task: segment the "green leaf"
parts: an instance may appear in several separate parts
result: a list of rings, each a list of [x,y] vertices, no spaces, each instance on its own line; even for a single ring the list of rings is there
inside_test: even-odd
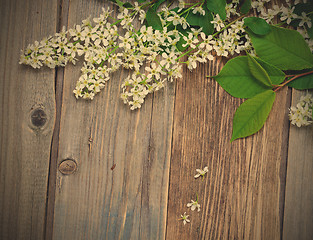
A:
[[[248,65],[248,61],[247,56],[239,56],[228,61],[222,69],[218,75],[213,77],[223,88],[226,91],[233,96],[239,98],[250,98],[258,94],[267,90],[271,89],[271,87],[265,85],[258,81],[251,73]]]
[[[108,0],[115,3],[119,6],[122,7],[123,7],[123,5],[124,3],[119,0]]]
[[[257,35],[250,31],[248,31],[249,35],[251,38],[254,49],[255,48],[257,55],[265,61],[283,70],[299,70],[313,67],[313,56],[307,44],[301,34],[294,30],[286,29],[278,27],[271,26],[271,32],[268,34],[263,36]]]
[[[176,47],[179,51],[183,52],[184,51],[189,47],[187,46],[183,47],[182,45],[183,45],[187,42],[183,39],[183,35],[182,37],[183,34],[185,36],[189,35],[188,34],[187,30],[183,29],[181,26],[177,26],[176,28],[182,35],[180,37],[180,40],[176,43]]]
[[[192,26],[194,26],[201,27],[203,32],[207,35],[211,35],[214,31],[214,26],[211,22],[213,19],[211,12],[204,6],[205,14],[204,16],[199,14],[200,13],[194,14],[191,12],[188,14],[186,19],[188,23]]]
[[[234,116],[233,123],[233,131],[231,141],[240,138],[246,137],[251,135],[255,133],[260,130],[263,126],[272,108],[275,98],[275,94],[272,90],[268,90],[257,95],[252,98],[247,100],[239,106]]]
[[[258,58],[255,57],[254,59],[262,66],[269,76],[271,80],[272,84],[277,85],[281,83],[285,80],[286,76],[285,73],[278,68],[268,63],[263,61],[262,59]]]
[[[264,35],[268,34],[271,30],[271,28],[270,26],[264,19],[256,17],[247,17],[245,18],[244,19],[244,25],[248,27],[253,33],[260,35]]]
[[[216,14],[219,14],[220,18],[223,20],[227,19],[226,18],[226,9],[225,11],[226,4],[226,0],[207,0],[206,3],[206,5],[208,9]]]
[[[313,2],[311,1],[306,2],[308,3],[300,3],[296,5],[295,4],[295,8],[293,12],[294,13],[299,16],[301,16],[302,12],[304,12],[308,14],[313,11]]]
[[[127,2],[123,4],[123,7],[128,8],[133,8],[133,5],[131,3]]]
[[[214,31],[214,25],[210,22],[213,20],[213,16],[209,9],[205,6],[207,5],[203,5],[203,9],[205,10],[205,15],[203,17],[203,21],[200,22],[199,26],[202,27],[202,31],[207,35],[211,35]]]
[[[300,77],[294,80],[287,84],[290,87],[292,87],[299,90],[312,89],[313,89],[313,73],[311,73],[311,74]]]
[[[200,25],[203,20],[203,17],[205,17],[201,15],[197,13],[198,14],[194,14],[191,12],[190,11],[186,18],[186,20],[190,25],[195,26],[200,26]]]
[[[152,26],[153,29],[158,30],[162,30],[163,28],[162,23],[159,17],[154,9],[150,8],[149,8],[146,14],[147,25],[150,26]]]
[[[254,57],[249,54],[247,54],[248,60],[248,64],[251,74],[258,80],[262,83],[267,86],[272,87],[272,83],[270,78],[268,74],[265,70],[254,58]]]
[[[251,8],[251,0],[245,0],[242,5],[240,9],[241,13],[243,14],[247,14]]]
[[[147,1],[148,0],[137,0],[139,3],[143,3]]]
[[[155,11],[156,11],[161,4],[167,0],[158,0],[157,3],[156,1],[152,7]]]

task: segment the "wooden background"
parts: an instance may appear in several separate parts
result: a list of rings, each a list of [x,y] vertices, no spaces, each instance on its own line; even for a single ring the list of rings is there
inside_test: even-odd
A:
[[[313,126],[299,129],[288,124],[288,107],[297,102],[301,93],[285,88],[279,92],[272,111],[263,129],[253,136],[230,143],[233,113],[242,101],[230,96],[214,81],[205,77],[217,73],[225,63],[219,59],[205,65],[200,65],[194,73],[184,69],[182,79],[170,84],[164,89],[148,97],[140,110],[132,111],[119,99],[120,85],[129,72],[123,71],[114,75],[105,88],[92,102],[75,99],[72,92],[80,75],[81,60],[76,66],[69,65],[65,68],[36,70],[18,64],[20,53],[28,44],[59,31],[61,26],[71,27],[89,16],[98,16],[103,6],[111,5],[107,0],[0,0],[1,17],[0,60],[1,85],[0,90],[0,157],[0,239],[8,240],[21,239],[164,239],[251,239],[255,240],[296,239],[312,239],[313,233],[313,147]],[[66,175],[60,172],[60,162],[69,158],[76,162],[77,168],[74,173]],[[200,212],[191,212],[185,205],[199,194]],[[209,171],[204,180],[194,179],[195,169],[208,166]],[[190,215],[191,223],[184,226],[182,222],[177,220],[185,211]],[[66,163],[65,170],[70,170]]]

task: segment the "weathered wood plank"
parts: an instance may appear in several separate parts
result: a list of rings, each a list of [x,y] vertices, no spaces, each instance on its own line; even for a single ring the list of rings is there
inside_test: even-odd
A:
[[[313,185],[312,187],[313,178],[313,126],[298,128],[291,125],[290,128],[287,169],[286,189],[286,193],[284,214],[283,237],[284,240],[298,239],[301,240],[312,239],[313,235]],[[305,95],[304,91],[293,90],[292,99],[292,105],[295,106],[299,100],[301,95]]]
[[[288,127],[287,111],[290,99],[287,89],[282,90],[277,96],[273,109],[265,126],[259,133],[246,139],[238,140],[231,144],[232,119],[236,108],[239,106],[240,100],[232,98],[212,80],[205,80],[206,75],[216,75],[223,64],[218,59],[206,67],[202,66],[194,73],[185,72],[186,80],[178,83],[176,91],[173,142],[170,178],[168,216],[167,239],[185,238],[190,239],[281,239],[287,149]],[[209,165],[209,171],[204,181],[194,179],[195,169]],[[190,211],[186,206],[191,199],[195,200],[197,193],[202,209],[200,213]],[[191,223],[185,226],[177,220],[184,211],[191,216]]]
[[[47,200],[46,213],[45,240],[52,240],[53,230],[53,223],[54,209],[55,199],[56,179],[56,175],[57,167],[56,163],[58,158],[59,134],[60,130],[60,124],[62,104],[62,99],[64,79],[64,68],[61,67],[56,69],[55,88],[55,102],[56,108],[55,123],[52,142],[51,145],[51,150],[49,171],[48,186],[48,193]],[[68,21],[68,11],[69,5],[68,7],[69,1],[63,1],[59,2],[57,30],[58,31],[62,30],[62,26],[66,26]]]
[[[1,110],[0,123],[0,152],[1,156],[0,175],[0,239],[43,239],[44,235],[46,197],[49,166],[50,150],[55,115],[54,96],[54,71],[48,69],[34,70],[27,66],[19,65],[20,50],[24,48],[29,44],[55,32],[56,25],[57,1],[50,1],[28,0],[23,1],[15,0],[2,0],[0,4],[1,8],[0,61],[1,86],[0,91],[0,106]]]
[[[287,88],[278,93],[273,109],[263,129],[253,136],[230,143],[232,128],[232,120],[235,110],[239,106],[240,100],[234,98],[229,95],[215,82],[206,78],[207,75],[215,75],[223,64],[218,59],[207,66],[202,65],[194,72],[185,71],[183,80],[177,82],[174,119],[173,146],[171,164],[168,211],[167,239],[281,239],[282,211],[284,196],[284,181],[287,149],[288,127],[287,115],[289,99]],[[192,212],[185,206],[192,199],[196,199],[198,193],[201,212]],[[202,168],[208,165],[209,171],[204,180],[194,178],[196,168]],[[190,215],[191,223],[184,226],[182,222],[177,220],[185,211]]]
[[[139,111],[130,111],[128,106],[124,105],[120,99],[120,85],[129,73],[123,70],[113,76],[104,89],[93,101],[76,100],[72,92],[80,75],[81,62],[76,66],[67,66],[65,70],[61,120],[58,164],[63,160],[69,158],[74,159],[78,166],[77,171],[73,174],[67,175],[57,172],[57,186],[55,198],[53,239],[161,239],[165,237],[166,214],[170,152],[171,147],[174,100],[174,84],[152,96],[147,97],[146,102]],[[91,15],[95,17],[99,15],[102,7],[112,5],[108,2],[75,0],[77,1],[70,1],[68,23],[70,27]],[[89,138],[93,139],[89,148]],[[115,163],[115,168],[110,170]],[[114,14],[118,12],[116,8]]]

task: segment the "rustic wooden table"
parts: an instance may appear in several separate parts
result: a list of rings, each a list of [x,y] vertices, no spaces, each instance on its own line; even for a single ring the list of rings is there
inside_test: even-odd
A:
[[[289,126],[287,114],[291,103],[296,103],[301,93],[286,88],[279,92],[274,107],[264,128],[253,136],[230,143],[233,113],[242,101],[229,96],[216,82],[205,77],[216,74],[224,63],[219,59],[209,64],[201,65],[193,72],[183,69],[183,79],[169,85],[164,89],[148,97],[140,110],[132,111],[119,99],[120,85],[127,73],[122,71],[114,75],[105,88],[92,102],[75,99],[72,92],[80,75],[81,60],[76,66],[69,65],[65,68],[36,70],[18,64],[20,51],[30,43],[59,31],[61,26],[71,27],[89,16],[99,16],[102,7],[112,5],[106,0],[1,0],[0,71],[1,75],[0,102],[1,111],[0,120],[1,135],[0,140],[0,239],[8,240],[21,239],[169,239],[263,239],[312,239],[313,233],[313,127],[299,129]],[[198,192],[201,212],[190,212],[192,222],[185,226],[177,220],[186,209],[186,204],[195,197]],[[195,169],[208,165],[209,171],[203,181],[194,179]]]

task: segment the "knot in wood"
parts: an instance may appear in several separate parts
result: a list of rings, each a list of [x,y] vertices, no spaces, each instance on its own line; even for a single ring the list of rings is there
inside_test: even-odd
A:
[[[73,174],[76,170],[77,169],[77,165],[75,161],[71,159],[66,159],[62,161],[59,165],[59,170],[62,174],[67,175]]]
[[[43,109],[38,108],[34,110],[31,115],[31,121],[33,125],[37,127],[41,127],[44,126],[47,121],[47,116]]]

